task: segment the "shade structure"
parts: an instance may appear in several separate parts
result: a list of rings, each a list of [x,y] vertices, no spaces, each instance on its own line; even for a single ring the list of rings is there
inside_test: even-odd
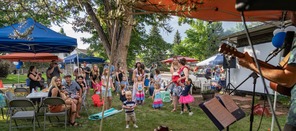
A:
[[[177,56],[178,61],[179,60],[183,58],[187,59],[186,60],[186,62],[195,62],[199,61],[194,58],[187,57],[183,56]],[[173,58],[171,58],[167,59],[160,62],[166,63],[170,63],[173,62]]]
[[[14,52],[14,53],[18,52],[41,53],[69,53],[73,51],[76,47],[77,45],[77,40],[74,38],[69,37],[56,32],[39,23],[34,21],[34,20],[30,18],[25,21],[21,23],[13,24],[13,25],[0,28],[0,52]],[[14,34],[27,34],[24,32],[29,30],[27,29],[32,30],[32,33],[26,37],[19,38]]]
[[[211,64],[216,65],[222,65],[224,60],[224,56],[221,54],[217,54],[214,60],[210,62]]]
[[[212,56],[211,57],[200,62],[195,65],[197,66],[208,66],[212,63],[209,63],[214,60],[216,57],[216,55]]]
[[[57,57],[59,56],[54,55],[50,53],[35,53],[37,54],[33,53],[10,53],[12,54],[2,55],[1,54],[0,59],[12,61],[16,61],[31,62],[51,62],[52,60],[61,61],[63,60]]]
[[[106,61],[102,58],[95,57],[84,55],[86,54],[80,54],[76,55],[78,54],[75,54],[71,55],[65,58],[63,62],[66,64],[68,64],[82,62],[86,61],[88,63],[103,63]],[[78,59],[77,57],[78,55]]]
[[[235,9],[236,0],[226,0],[228,1],[222,0],[142,0],[145,2],[137,2],[136,8],[147,11],[149,13],[161,13],[174,15],[179,16],[183,16],[191,18],[196,18],[201,20],[212,21],[241,21],[241,17],[240,12]],[[245,16],[247,21],[277,21],[281,19],[282,15],[282,11],[246,11]]]

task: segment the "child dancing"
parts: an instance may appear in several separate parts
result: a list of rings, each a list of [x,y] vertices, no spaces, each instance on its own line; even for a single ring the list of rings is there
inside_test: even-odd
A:
[[[145,97],[144,90],[144,81],[143,83],[142,78],[143,77],[139,76],[137,78],[136,87],[137,85],[136,92],[137,90],[136,95],[137,104],[141,105],[143,102]]]
[[[194,97],[192,97],[189,93],[190,89],[192,86],[192,79],[191,81],[190,77],[186,83],[185,87],[182,88],[182,91],[179,99],[179,103],[181,103],[181,113],[179,114],[183,114],[184,108],[184,104],[185,104],[189,112],[190,117],[192,114],[193,116],[193,113],[190,108],[189,103],[192,103],[194,101]]]
[[[160,109],[163,105],[162,99],[161,96],[160,84],[159,83],[155,83],[154,86],[155,88],[152,96],[153,104],[153,108],[156,109]]]

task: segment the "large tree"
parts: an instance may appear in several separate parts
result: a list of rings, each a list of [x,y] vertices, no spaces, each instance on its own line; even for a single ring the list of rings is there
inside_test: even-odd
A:
[[[171,48],[171,45],[165,41],[164,40],[160,34],[160,32],[157,26],[152,26],[151,30],[148,36],[147,40],[143,46],[143,49],[141,54],[143,59],[144,59],[144,64],[148,66],[151,66],[152,63],[156,63],[159,65],[161,64],[160,61],[166,59],[167,57],[166,55],[168,50]]]

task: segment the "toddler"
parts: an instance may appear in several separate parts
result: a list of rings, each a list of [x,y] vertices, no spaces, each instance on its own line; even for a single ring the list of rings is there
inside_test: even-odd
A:
[[[179,99],[179,103],[181,103],[181,113],[179,114],[183,114],[184,109],[184,105],[186,105],[187,109],[188,109],[190,117],[192,114],[193,116],[193,111],[192,113],[189,105],[190,102],[191,104],[194,100],[194,97],[189,94],[190,89],[192,86],[192,79],[191,81],[190,77],[186,83],[185,87],[182,88],[182,91]]]
[[[160,109],[163,105],[162,99],[161,96],[160,84],[159,83],[155,83],[154,85],[154,89],[155,88],[152,96],[153,104],[153,108],[156,109]]]
[[[136,124],[136,116],[134,110],[135,106],[136,108],[136,104],[133,100],[132,102],[132,95],[131,91],[127,91],[125,92],[126,98],[127,100],[123,102],[123,106],[122,106],[125,110],[126,127],[127,128],[129,128],[129,122],[132,121],[133,121],[133,124],[134,128],[138,128],[138,126]]]

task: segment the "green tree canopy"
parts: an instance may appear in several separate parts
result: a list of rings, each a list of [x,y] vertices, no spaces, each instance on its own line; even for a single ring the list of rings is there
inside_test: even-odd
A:
[[[219,40],[219,39],[223,34],[222,22],[217,22],[209,23],[204,21],[198,20],[187,19],[183,19],[182,22],[190,24],[191,28],[186,31],[186,36],[182,42],[178,45],[174,45],[173,50],[173,54],[178,55],[193,57],[199,59],[197,60],[202,60],[218,52]]]
[[[174,36],[174,39],[173,44],[180,44],[181,42],[181,36],[178,30],[177,30]]]
[[[152,63],[157,63],[159,66],[161,61],[167,58],[167,53],[170,48],[171,48],[171,44],[170,44],[165,41],[164,40],[160,34],[160,32],[157,26],[153,26],[144,45],[143,44],[143,49],[141,54],[143,59],[144,59],[144,64],[147,66],[151,66]]]

